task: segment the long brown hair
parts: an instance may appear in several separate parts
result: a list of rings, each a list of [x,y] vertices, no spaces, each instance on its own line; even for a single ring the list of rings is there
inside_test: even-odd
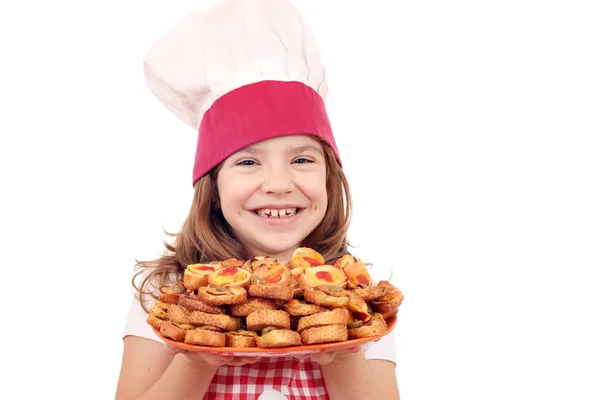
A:
[[[170,284],[181,278],[184,269],[190,264],[201,263],[232,258],[244,259],[242,246],[235,237],[218,206],[220,201],[216,181],[220,165],[198,180],[194,186],[194,195],[189,213],[179,233],[164,233],[169,237],[174,238],[173,244],[163,241],[166,250],[160,258],[150,261],[136,261],[136,271],[132,283],[143,308],[148,312],[145,302],[145,295],[157,299],[156,291],[162,286]],[[337,162],[333,152],[329,146],[321,142],[323,146],[327,173],[326,188],[328,195],[328,204],[323,221],[302,241],[301,246],[311,248],[318,252],[328,261],[334,260],[348,253],[348,245],[347,234],[351,217],[352,203],[349,185],[343,171]],[[136,282],[143,276],[141,282]]]

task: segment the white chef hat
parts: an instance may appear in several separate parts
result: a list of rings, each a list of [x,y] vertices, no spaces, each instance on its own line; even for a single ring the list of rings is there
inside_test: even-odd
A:
[[[161,103],[198,132],[198,137],[193,176],[194,182],[232,154],[253,143],[274,137],[295,134],[309,134],[318,137],[332,148],[341,166],[341,162],[325,107],[325,101],[328,89],[325,73],[314,38],[294,6],[288,0],[228,0],[213,8],[187,16],[176,24],[154,45],[145,58],[144,67],[147,85]]]

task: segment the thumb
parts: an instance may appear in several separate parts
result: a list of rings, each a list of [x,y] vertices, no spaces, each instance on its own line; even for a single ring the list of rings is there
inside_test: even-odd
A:
[[[335,357],[336,356],[335,352],[321,352],[323,353],[318,353],[312,356],[311,359],[321,365],[326,365],[331,363]]]

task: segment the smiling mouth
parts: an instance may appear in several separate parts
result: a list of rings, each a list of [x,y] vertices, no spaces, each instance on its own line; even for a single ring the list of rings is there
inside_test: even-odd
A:
[[[293,216],[297,214],[300,210],[300,208],[286,208],[284,209],[260,209],[254,210],[254,213],[261,217],[268,218],[288,218]]]

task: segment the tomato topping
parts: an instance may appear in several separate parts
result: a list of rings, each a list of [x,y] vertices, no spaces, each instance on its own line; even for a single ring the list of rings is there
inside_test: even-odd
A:
[[[319,261],[306,256],[302,258],[312,266],[319,266],[322,264]]]
[[[231,268],[227,268],[220,270],[220,275],[225,276],[230,276],[235,275],[238,271],[238,269],[234,267],[229,267]]]
[[[264,279],[270,283],[276,283],[280,281],[282,277],[283,273],[283,268],[278,268],[275,270],[271,269],[267,271],[264,275]]]
[[[207,271],[209,270],[214,271],[215,269],[215,267],[209,266],[201,266],[194,268],[201,271]]]
[[[333,279],[330,272],[326,271],[319,271],[316,273],[316,277],[319,279],[321,279],[329,282],[333,282]]]
[[[357,276],[357,280],[359,284],[360,283],[368,286],[370,282],[369,283],[369,279],[364,275],[360,274]]]

